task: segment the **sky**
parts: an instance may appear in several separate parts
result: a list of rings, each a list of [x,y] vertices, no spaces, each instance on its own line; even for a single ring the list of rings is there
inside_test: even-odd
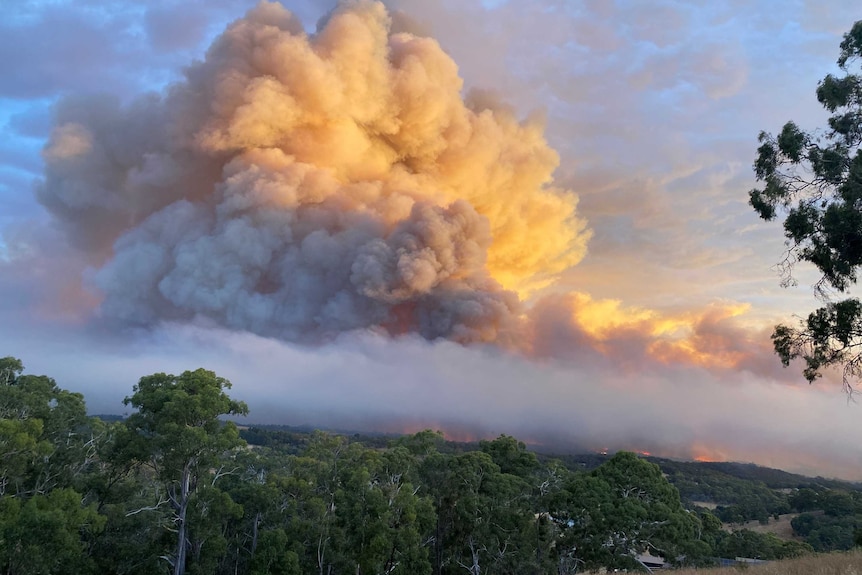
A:
[[[770,347],[771,327],[816,308],[813,271],[797,267],[798,287],[782,288],[775,266],[785,250],[779,223],[762,223],[746,203],[759,131],[777,132],[788,119],[812,130],[825,122],[813,93],[819,79],[834,71],[841,37],[861,15],[844,1],[398,0],[381,3],[287,0],[282,5],[241,0],[187,1],[9,0],[0,27],[0,353],[22,358],[28,372],[52,375],[61,387],[84,393],[91,413],[123,413],[122,399],[142,375],[206,367],[233,381],[231,395],[250,404],[250,422],[318,425],[396,433],[439,427],[456,440],[510,434],[547,450],[628,449],[674,457],[754,462],[799,472],[862,480],[862,414],[831,374],[810,387],[797,369],[783,369]]]

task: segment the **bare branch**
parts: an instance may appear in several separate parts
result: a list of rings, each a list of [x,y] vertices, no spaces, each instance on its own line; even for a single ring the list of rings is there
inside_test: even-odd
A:
[[[163,505],[169,503],[167,499],[164,499],[160,497],[159,501],[155,505],[142,507],[133,511],[127,512],[124,517],[129,517],[140,513],[146,511],[154,511],[159,509]]]

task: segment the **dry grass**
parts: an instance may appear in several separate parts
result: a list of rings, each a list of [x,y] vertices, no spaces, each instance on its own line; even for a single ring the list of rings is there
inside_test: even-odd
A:
[[[667,572],[676,575],[733,575],[741,573],[748,575],[862,575],[862,551],[853,551],[851,552],[814,555],[801,558],[756,565],[746,565],[724,568],[696,569],[685,569]]]
[[[741,525],[732,525],[724,524],[724,530],[731,532],[740,529],[746,529],[761,533],[771,533],[782,539],[800,541],[801,539],[794,536],[791,523],[792,519],[798,516],[798,513],[780,515],[778,521],[770,517],[768,524],[763,525],[756,521],[750,521]]]

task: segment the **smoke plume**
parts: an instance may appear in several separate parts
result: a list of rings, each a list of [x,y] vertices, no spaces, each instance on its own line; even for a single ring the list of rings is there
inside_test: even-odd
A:
[[[217,38],[202,61],[186,69],[185,78],[162,95],[144,95],[127,106],[109,98],[67,99],[57,106],[55,128],[43,153],[47,173],[37,197],[57,219],[72,243],[88,255],[104,318],[134,325],[204,318],[223,326],[293,341],[321,341],[348,330],[369,329],[460,341],[507,341],[520,330],[521,300],[582,259],[590,233],[576,211],[577,195],[554,186],[552,175],[559,157],[546,143],[540,119],[518,120],[512,112],[479,96],[463,98],[457,67],[434,40],[395,30],[390,16],[381,2],[353,0],[341,3],[311,34],[280,4],[263,1]]]

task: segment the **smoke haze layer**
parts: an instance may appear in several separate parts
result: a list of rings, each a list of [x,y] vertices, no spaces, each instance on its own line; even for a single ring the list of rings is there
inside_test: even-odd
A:
[[[539,120],[518,121],[509,110],[480,103],[488,98],[463,98],[457,67],[434,40],[396,31],[382,3],[361,0],[341,3],[311,35],[281,4],[262,2],[218,37],[202,62],[192,65],[166,95],[145,95],[126,107],[106,98],[65,100],[57,108],[55,128],[43,153],[47,176],[37,195],[95,267],[92,283],[102,295],[101,315],[126,324],[143,325],[205,317],[223,326],[294,341],[322,341],[347,330],[372,329],[466,342],[511,340],[519,330],[520,299],[545,286],[584,256],[589,233],[576,211],[577,196],[552,184],[558,156],[545,142]]]

